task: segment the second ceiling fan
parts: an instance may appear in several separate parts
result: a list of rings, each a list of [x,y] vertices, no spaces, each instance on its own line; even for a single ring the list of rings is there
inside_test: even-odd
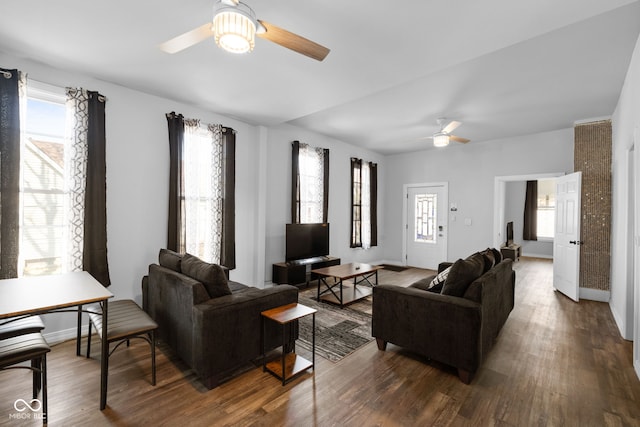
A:
[[[161,44],[159,48],[168,53],[176,53],[192,46],[210,37],[214,37],[217,45],[225,50],[235,53],[244,53],[253,51],[255,36],[265,39],[319,61],[323,61],[330,51],[329,49],[308,39],[256,18],[254,11],[246,4],[237,0],[219,0],[215,3],[213,20],[167,41]]]

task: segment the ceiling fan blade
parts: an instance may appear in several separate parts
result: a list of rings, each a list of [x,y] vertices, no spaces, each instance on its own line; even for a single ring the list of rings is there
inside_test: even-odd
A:
[[[259,20],[259,23],[264,27],[266,31],[256,33],[257,36],[275,43],[309,57],[321,61],[327,56],[330,51],[331,50],[312,41],[264,21]]]
[[[450,140],[451,140],[462,143],[466,143],[470,142],[470,140],[466,138],[459,137],[454,135],[449,135]]]
[[[449,124],[442,129],[442,132],[447,133],[449,133],[456,129],[457,127],[461,125],[461,122],[455,121],[451,121]]]
[[[161,44],[160,49],[167,53],[174,54],[201,42],[209,37],[213,36],[213,32],[211,28],[212,24],[210,22],[180,35]]]

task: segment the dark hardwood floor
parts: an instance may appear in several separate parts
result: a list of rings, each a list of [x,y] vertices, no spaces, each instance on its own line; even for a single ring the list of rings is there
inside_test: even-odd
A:
[[[552,289],[552,264],[546,260],[522,258],[517,264],[516,306],[498,338],[496,345],[470,385],[461,383],[454,369],[422,359],[390,344],[385,352],[378,351],[374,341],[335,364],[318,357],[316,373],[307,373],[283,387],[277,379],[256,366],[210,391],[202,386],[192,372],[160,343],[157,354],[157,386],[150,386],[150,363],[148,346],[142,341],[133,342],[130,348],[119,348],[110,359],[108,406],[103,412],[99,410],[99,365],[97,350],[91,359],[75,356],[75,343],[71,341],[54,346],[48,358],[49,378],[49,419],[52,426],[232,425],[237,426],[368,426],[373,425],[396,426],[636,426],[640,425],[640,382],[632,367],[632,343],[621,339],[607,304],[589,301],[575,303]],[[30,377],[26,370],[0,372],[0,425],[40,425],[40,421],[11,419],[15,399],[30,397]],[[403,272],[381,271],[380,282],[406,285],[429,273],[424,270],[410,269]]]

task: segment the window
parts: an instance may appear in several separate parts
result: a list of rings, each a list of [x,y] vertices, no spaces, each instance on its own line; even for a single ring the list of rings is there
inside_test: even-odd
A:
[[[184,193],[185,215],[185,251],[209,262],[219,263],[220,259],[222,234],[223,154],[221,132],[221,126],[201,126],[197,120],[185,120],[184,154]]]
[[[57,274],[64,271],[67,235],[66,225],[68,219],[65,214],[68,194],[65,190],[65,159],[67,158],[65,144],[65,120],[66,114],[64,90],[54,88],[40,89],[30,86],[27,93],[25,113],[25,123],[21,149],[21,199],[19,275]]]
[[[437,194],[419,194],[415,196],[415,222],[415,242],[430,243],[436,243],[437,200]]]
[[[199,120],[185,119],[182,115],[171,112],[166,115],[169,129],[170,165],[168,232],[167,248],[182,253],[188,252],[208,262],[216,263],[231,269],[236,268],[235,251],[235,130],[219,125],[201,125]]]
[[[555,225],[554,221],[555,213],[555,180],[538,180],[537,209],[537,235],[539,240],[553,239],[555,230]]]
[[[350,247],[361,247],[366,249],[372,246],[377,246],[377,165],[369,162],[364,162],[360,159],[355,158],[351,158],[351,191],[352,195],[351,224],[351,236]]]
[[[328,218],[328,181],[329,159],[329,150],[294,141],[292,155],[292,223],[326,223]]]

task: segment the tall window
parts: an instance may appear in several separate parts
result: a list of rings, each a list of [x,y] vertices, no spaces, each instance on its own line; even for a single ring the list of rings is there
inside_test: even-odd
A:
[[[223,155],[221,132],[221,126],[217,125],[203,126],[196,120],[185,120],[184,154],[184,182],[185,224],[185,251],[209,262],[219,263],[220,259],[222,235]]]
[[[328,186],[329,150],[310,146],[295,140],[293,144],[292,167],[292,223],[326,223],[328,218]]]
[[[65,147],[65,118],[66,114],[64,89],[55,90],[55,88],[39,89],[29,87],[25,112],[25,123],[21,151],[21,202],[19,275],[57,274],[66,270],[64,258],[67,253],[66,243],[68,235],[66,210],[68,193],[65,189],[65,161],[68,157],[68,151]]]
[[[223,265],[232,270],[235,266],[235,130],[218,125],[205,125],[194,119],[184,119],[182,115],[169,113],[167,117],[169,129],[170,159],[169,218],[167,248],[182,253],[188,252],[206,261]]]
[[[351,216],[351,236],[350,247],[361,247],[366,249],[372,246],[377,246],[377,165],[370,162],[364,162],[360,159],[355,158],[351,158],[351,183],[352,203]]]

